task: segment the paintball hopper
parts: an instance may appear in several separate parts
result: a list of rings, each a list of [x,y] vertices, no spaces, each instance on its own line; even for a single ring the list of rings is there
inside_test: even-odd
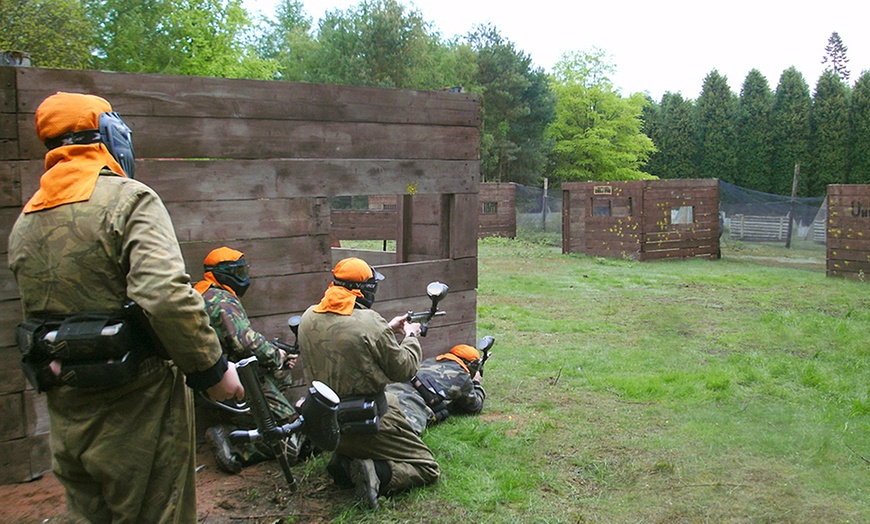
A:
[[[339,402],[339,398],[331,388],[319,381],[313,381],[308,393],[300,408],[300,413],[303,420],[302,430],[316,447],[326,451],[333,451],[337,448],[339,441],[339,426],[337,420],[337,406]]]

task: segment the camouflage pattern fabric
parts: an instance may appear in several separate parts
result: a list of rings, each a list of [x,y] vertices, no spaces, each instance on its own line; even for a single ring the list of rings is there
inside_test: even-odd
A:
[[[260,369],[263,373],[263,388],[267,401],[278,424],[282,424],[292,421],[296,416],[296,412],[291,403],[281,392],[292,384],[292,375],[278,369],[280,358],[278,349],[260,333],[253,329],[242,303],[236,295],[220,287],[213,285],[203,293],[206,309],[212,326],[217,334],[227,359],[236,362],[255,355]],[[238,454],[243,464],[251,464],[275,457],[270,447],[263,442],[258,441],[244,445],[233,445],[233,451]],[[256,429],[255,419],[249,415],[238,415],[221,412],[221,415],[232,429]]]
[[[185,372],[210,370],[221,357],[220,346],[208,322],[201,297],[191,287],[169,215],[158,196],[143,183],[104,172],[98,178],[91,200],[20,215],[10,234],[8,260],[19,286],[24,315],[120,310],[127,297],[139,303],[175,364]],[[68,510],[74,519],[96,522],[192,522],[196,521],[193,416],[191,399],[183,377],[172,364],[152,357],[141,364],[138,379],[117,388],[54,388],[47,393],[55,473],[66,489]]]
[[[437,361],[434,357],[423,361],[416,375],[422,381],[433,386],[437,393],[446,400],[448,412],[452,415],[461,414],[475,415],[482,411],[486,394],[482,386],[473,382],[471,375],[456,362],[448,360]],[[414,386],[408,382],[389,384],[386,389],[397,396],[404,415],[417,433],[421,435],[425,428],[436,423],[434,415]]]
[[[329,386],[341,397],[356,395],[374,395],[384,390],[388,383],[408,381],[417,371],[422,353],[419,340],[415,337],[406,337],[399,345],[392,330],[380,314],[358,305],[350,316],[331,313],[315,313],[311,307],[303,315],[299,330],[300,349],[305,353],[305,372],[308,379],[321,381]],[[351,458],[365,458],[386,461],[393,473],[389,484],[381,487],[382,493],[396,492],[436,482],[440,475],[439,467],[430,450],[414,431],[402,413],[395,395],[387,394],[388,410],[382,418],[380,431],[372,435],[342,435],[336,453]]]

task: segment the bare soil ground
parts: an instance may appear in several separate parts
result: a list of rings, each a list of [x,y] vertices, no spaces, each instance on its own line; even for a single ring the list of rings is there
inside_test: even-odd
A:
[[[291,492],[276,461],[270,461],[246,468],[238,475],[227,475],[215,467],[213,455],[209,446],[199,444],[197,456],[197,493],[199,522],[205,524],[219,524],[238,523],[253,524],[282,522],[286,519],[301,523],[323,523],[332,520],[326,506],[328,500],[346,499],[345,505],[353,505],[352,490],[339,490],[323,471],[305,478],[305,465],[298,465],[293,468],[298,488],[297,492]],[[0,486],[0,522],[8,524],[30,524],[34,523],[57,524],[65,522],[64,490],[53,474],[49,473],[37,480],[20,484]]]

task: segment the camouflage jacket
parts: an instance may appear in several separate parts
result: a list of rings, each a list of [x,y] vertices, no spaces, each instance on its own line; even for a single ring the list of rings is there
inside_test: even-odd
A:
[[[250,321],[242,304],[238,297],[232,293],[217,286],[213,285],[203,293],[206,311],[209,316],[211,325],[217,334],[224,352],[228,360],[236,362],[251,356],[256,356],[261,369],[270,370],[276,369],[280,364],[280,356],[277,348],[260,333],[252,328]]]
[[[331,313],[316,313],[311,306],[303,315],[299,330],[300,349],[304,356],[305,373],[308,380],[318,380],[328,385],[341,397],[356,395],[367,395],[380,393],[391,382],[407,381],[416,373],[422,357],[420,342],[416,337],[405,337],[400,345],[387,321],[375,311],[359,306],[348,316]]]
[[[438,361],[434,358],[430,358],[423,361],[416,375],[423,383],[434,387],[437,393],[446,399],[448,411],[452,414],[478,414],[483,408],[486,395],[485,391],[479,383],[474,383],[470,374],[463,369],[457,362],[446,360]]]
[[[118,176],[104,169],[89,200],[20,215],[13,227],[9,239],[8,262],[19,287],[24,315],[73,313],[85,311],[119,311],[128,298],[140,305],[171,358],[187,375],[208,371],[208,384],[198,384],[203,388],[215,384],[224,370],[215,371],[222,361],[220,345],[209,323],[201,296],[192,289],[169,214],[156,193],[138,181]]]

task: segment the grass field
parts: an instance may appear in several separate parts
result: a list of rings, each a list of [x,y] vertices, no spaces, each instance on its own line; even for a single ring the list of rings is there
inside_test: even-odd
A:
[[[492,239],[480,242],[478,336],[493,335],[497,340],[483,380],[489,394],[483,416],[451,419],[424,435],[443,468],[440,484],[386,500],[374,515],[355,508],[336,508],[336,522],[437,522],[636,523],[709,522],[824,523],[870,522],[870,385],[868,381],[870,302],[869,284],[825,277],[823,252],[812,246],[785,248],[734,243],[724,245],[722,261],[639,262],[560,254],[557,248],[537,243]]]

